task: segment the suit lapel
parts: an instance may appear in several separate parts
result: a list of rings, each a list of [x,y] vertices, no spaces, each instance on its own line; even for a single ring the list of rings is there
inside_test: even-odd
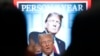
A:
[[[58,47],[60,45],[61,41],[59,41],[55,36],[55,40],[57,41]]]
[[[55,37],[55,39],[58,45],[58,48],[61,54],[61,51],[60,51],[62,47],[61,46],[61,41],[59,40]]]

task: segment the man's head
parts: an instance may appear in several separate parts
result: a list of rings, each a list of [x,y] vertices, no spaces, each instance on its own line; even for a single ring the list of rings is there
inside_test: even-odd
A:
[[[43,52],[48,55],[52,53],[53,51],[53,47],[54,41],[52,35],[48,33],[49,34],[39,34],[39,38],[38,36],[39,40],[39,43]]]
[[[59,30],[61,26],[63,16],[59,14],[54,12],[55,13],[52,13],[48,14],[48,15],[45,21],[46,27],[45,25],[46,30],[50,33],[56,34]]]
[[[35,37],[31,38],[30,36],[30,39],[28,49],[31,53],[36,54],[42,53],[41,52],[41,48],[36,38],[35,40]],[[34,39],[33,40],[33,38],[34,38]]]

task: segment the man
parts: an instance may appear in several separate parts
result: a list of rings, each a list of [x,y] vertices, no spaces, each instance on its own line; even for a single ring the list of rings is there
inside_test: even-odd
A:
[[[55,36],[60,29],[62,21],[63,16],[59,14],[54,12],[55,13],[52,13],[48,14],[48,15],[45,21],[45,31],[41,32],[42,33],[51,33],[52,34],[54,39],[54,43],[56,50],[55,52],[58,54],[62,54],[65,50],[65,43],[61,40],[59,39]],[[37,35],[41,33],[39,32],[31,32],[29,36],[29,38],[34,38],[32,37],[36,38],[39,36]]]
[[[41,53],[35,56],[59,56],[59,55],[55,53],[53,47],[54,49],[54,41],[52,35],[53,34],[48,34],[50,33],[46,34],[39,34],[38,39],[39,39],[39,43],[41,47],[42,53]]]

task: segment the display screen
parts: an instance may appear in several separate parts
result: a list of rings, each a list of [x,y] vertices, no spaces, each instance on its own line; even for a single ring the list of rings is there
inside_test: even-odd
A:
[[[21,10],[25,14],[26,18],[27,30],[27,44],[30,44],[30,39],[34,39],[35,43],[38,43],[39,39],[38,41],[38,35],[42,33],[51,33],[55,36],[54,39],[55,37],[54,41],[56,41],[56,44],[53,45],[56,45],[57,53],[60,54],[65,50],[60,50],[63,49],[67,50],[67,49],[71,42],[71,28],[73,24],[74,17],[79,13],[82,11],[86,10],[91,7],[91,0],[80,0],[82,1],[76,0],[70,0],[72,1],[68,0],[35,0],[37,1],[33,0],[15,0],[14,3],[15,6],[17,6],[17,8]]]

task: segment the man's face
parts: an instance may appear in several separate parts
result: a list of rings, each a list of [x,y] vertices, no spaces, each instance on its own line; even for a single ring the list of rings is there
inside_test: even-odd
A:
[[[58,32],[60,27],[60,23],[61,23],[59,18],[58,15],[51,15],[53,16],[49,17],[46,23],[46,28],[49,33],[57,33]]]
[[[50,54],[53,50],[53,39],[49,36],[44,37],[46,36],[40,38],[40,43],[42,50],[45,54]]]

